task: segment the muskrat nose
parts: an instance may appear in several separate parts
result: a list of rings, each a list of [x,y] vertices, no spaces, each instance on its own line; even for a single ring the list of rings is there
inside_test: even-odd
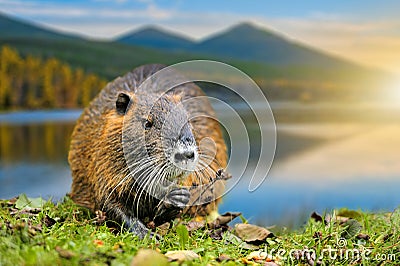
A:
[[[175,154],[175,157],[174,155],[176,161],[190,160],[194,160],[195,156],[195,155],[194,151],[185,151],[183,152],[179,152]]]

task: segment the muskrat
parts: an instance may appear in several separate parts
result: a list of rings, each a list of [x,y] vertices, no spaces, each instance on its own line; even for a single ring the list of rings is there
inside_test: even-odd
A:
[[[78,120],[72,135],[68,159],[72,172],[73,181],[70,196],[77,204],[88,208],[92,211],[100,210],[106,213],[107,219],[119,223],[140,237],[143,237],[150,233],[146,225],[156,226],[177,217],[183,212],[193,216],[205,216],[217,211],[217,206],[224,189],[224,181],[218,178],[219,169],[225,168],[227,163],[227,153],[221,130],[212,107],[204,93],[198,86],[191,82],[171,87],[179,75],[173,71],[154,79],[154,74],[165,68],[163,65],[153,64],[139,67],[107,84],[84,111]]]

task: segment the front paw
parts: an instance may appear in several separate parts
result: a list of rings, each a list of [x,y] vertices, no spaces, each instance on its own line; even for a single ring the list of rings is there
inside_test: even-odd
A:
[[[191,193],[187,189],[183,188],[173,188],[165,195],[164,199],[160,201],[155,211],[155,215],[153,220],[157,226],[162,223],[171,221],[172,220],[179,216],[180,212],[184,209],[189,202]]]
[[[188,204],[191,195],[188,189],[184,188],[173,188],[173,189],[169,191],[166,195],[164,200],[166,204],[170,204],[174,206],[174,207],[178,207],[179,209],[183,209]]]

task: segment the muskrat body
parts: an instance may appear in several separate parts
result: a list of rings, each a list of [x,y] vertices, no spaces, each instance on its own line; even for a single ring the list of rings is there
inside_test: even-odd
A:
[[[227,161],[226,148],[219,124],[215,118],[214,112],[203,91],[193,83],[187,83],[165,90],[175,81],[172,75],[151,79],[147,79],[165,67],[161,65],[145,65],[109,83],[82,113],[73,131],[68,159],[71,167],[73,180],[70,196],[77,204],[84,206],[93,211],[100,210],[106,213],[108,219],[122,224],[141,238],[149,232],[145,224],[158,225],[173,219],[183,212],[195,216],[205,216],[216,210],[224,188],[223,182],[216,177],[215,173],[221,168],[225,168]]]

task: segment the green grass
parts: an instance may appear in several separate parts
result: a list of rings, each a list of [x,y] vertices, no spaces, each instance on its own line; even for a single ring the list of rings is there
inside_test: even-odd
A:
[[[163,254],[169,251],[184,249],[196,252],[200,257],[192,261],[185,261],[184,265],[232,265],[250,263],[256,263],[256,258],[247,257],[255,250],[249,250],[239,238],[232,238],[234,232],[226,231],[222,234],[218,234],[223,228],[213,230],[204,228],[188,232],[186,228],[175,221],[173,226],[161,240],[147,239],[141,240],[127,231],[96,224],[98,219],[90,215],[88,211],[75,205],[72,201],[67,198],[62,202],[55,204],[51,202],[30,202],[27,206],[40,208],[25,208],[24,201],[0,200],[0,265],[129,265],[140,250],[151,249]],[[362,263],[364,265],[400,265],[400,211],[377,214],[349,211],[337,211],[329,222],[319,222],[311,218],[304,227],[296,231],[277,230],[274,237],[270,237],[254,246],[260,258],[259,263],[270,261],[280,265],[310,265],[305,252],[302,260],[300,251],[314,250],[317,257],[324,254],[323,265],[345,265]],[[155,255],[144,255],[144,266],[155,260]],[[337,214],[352,218],[353,223],[340,224],[339,221],[349,218],[340,218]],[[354,257],[357,251],[365,250],[366,257],[358,260]],[[298,254],[299,259],[288,257],[290,250]],[[218,258],[223,254],[230,260],[219,262]],[[265,254],[260,252],[266,252],[271,259],[262,259]],[[313,265],[318,265],[316,259]],[[218,235],[223,237],[218,240]]]

